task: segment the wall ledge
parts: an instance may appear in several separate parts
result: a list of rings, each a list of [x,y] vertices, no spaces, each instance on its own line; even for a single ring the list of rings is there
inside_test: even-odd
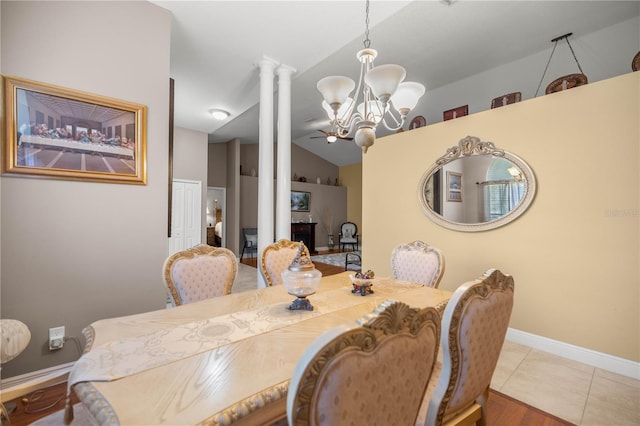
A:
[[[640,363],[608,354],[603,353],[551,339],[515,329],[509,328],[506,336],[506,340],[546,352],[618,374],[638,380],[640,380]]]

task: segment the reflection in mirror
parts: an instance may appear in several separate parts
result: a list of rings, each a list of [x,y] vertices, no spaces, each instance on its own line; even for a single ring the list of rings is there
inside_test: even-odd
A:
[[[523,160],[507,151],[496,148],[492,142],[481,142],[479,138],[468,136],[460,141],[457,146],[448,149],[422,177],[419,187],[419,199],[424,212],[433,221],[447,228],[462,231],[481,231],[496,228],[513,220],[524,212],[533,199],[536,184],[533,172]]]

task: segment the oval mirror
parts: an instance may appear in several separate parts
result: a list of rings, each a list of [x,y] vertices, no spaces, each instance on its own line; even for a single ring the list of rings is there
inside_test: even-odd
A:
[[[511,222],[527,210],[534,197],[536,186],[535,177],[530,167],[521,159],[508,151],[499,149],[491,142],[484,142],[473,136],[467,136],[456,145],[448,149],[442,157],[438,158],[432,167],[425,172],[420,180],[418,191],[420,204],[425,214],[434,222],[448,229],[471,232],[493,229]]]

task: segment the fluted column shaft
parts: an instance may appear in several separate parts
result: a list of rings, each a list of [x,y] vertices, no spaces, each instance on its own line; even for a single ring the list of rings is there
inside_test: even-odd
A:
[[[257,258],[260,262],[264,248],[274,242],[274,168],[273,159],[274,152],[273,127],[274,113],[273,109],[274,79],[274,70],[278,63],[267,57],[263,57],[260,63],[260,92],[259,127],[259,148],[258,199],[258,237]],[[258,277],[258,288],[266,287],[266,282],[259,272]]]
[[[278,76],[278,106],[277,129],[277,179],[276,188],[276,239],[291,239],[291,211],[290,202],[291,178],[291,75],[297,71],[290,66],[282,64],[277,68],[276,72]]]

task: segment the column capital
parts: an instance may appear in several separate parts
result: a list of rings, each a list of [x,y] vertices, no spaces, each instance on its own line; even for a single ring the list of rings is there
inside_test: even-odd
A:
[[[274,70],[280,63],[274,59],[267,56],[262,56],[262,57],[258,62],[258,64],[261,69],[268,68],[272,70]]]
[[[290,75],[297,72],[297,69],[288,65],[284,64],[280,64],[276,70],[276,74],[280,77],[284,75]]]

